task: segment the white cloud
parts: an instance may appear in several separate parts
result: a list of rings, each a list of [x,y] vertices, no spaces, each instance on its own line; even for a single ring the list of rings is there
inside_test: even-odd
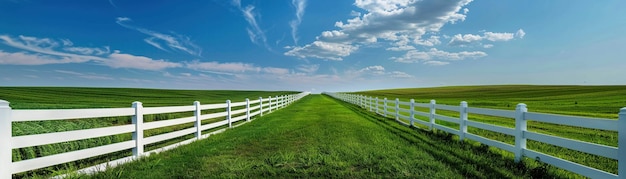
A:
[[[455,34],[457,35],[454,35],[448,44],[448,45],[455,46],[462,46],[471,44],[471,43],[483,40],[483,37],[479,36],[480,35],[468,34],[463,35],[459,34]]]
[[[59,43],[48,38],[41,38],[31,37],[20,35],[19,38],[23,42],[24,42],[26,46],[36,46],[40,48],[47,49],[49,49],[60,46],[59,45]]]
[[[435,48],[432,48],[428,51],[423,51],[413,50],[409,51],[401,57],[395,57],[389,58],[395,62],[408,63],[413,63],[426,62],[433,64],[439,62],[428,62],[432,60],[447,60],[452,61],[456,60],[473,59],[487,56],[486,52],[478,51],[474,51],[470,52],[466,51],[458,52],[448,52],[439,50]]]
[[[253,43],[258,44],[262,43],[268,50],[272,50],[271,49],[267,44],[267,38],[264,31],[261,29],[257,21],[257,17],[260,16],[254,11],[255,7],[256,6],[249,5],[244,8],[241,4],[241,0],[232,0],[232,2],[233,6],[234,6],[240,10],[244,18],[248,23],[250,27],[246,29],[248,33],[250,39]],[[258,41],[260,40],[261,42]]]
[[[106,65],[113,68],[130,68],[146,70],[162,70],[168,68],[183,67],[180,63],[169,62],[162,59],[158,60],[155,60],[148,57],[131,55],[132,54],[123,54],[116,51],[108,56],[108,60],[101,62]]]
[[[358,46],[354,46],[350,44],[337,43],[320,41],[316,41],[312,43],[301,47],[295,47],[288,51],[283,54],[290,56],[294,56],[300,58],[305,58],[310,57],[328,60],[335,60],[340,61],[344,59],[340,58],[347,56],[358,49]]]
[[[41,38],[21,36],[17,39],[12,38],[6,35],[0,35],[0,40],[4,41],[4,44],[16,48],[32,52],[39,53],[35,55],[29,54],[22,52],[18,52],[14,53],[15,60],[8,58],[4,60],[14,62],[19,58],[21,62],[14,63],[24,64],[39,65],[45,64],[66,63],[82,63],[87,62],[93,60],[102,60],[102,58],[93,56],[82,55],[62,52],[57,51],[53,50],[52,46],[57,46],[58,43],[47,38]],[[56,56],[56,58],[52,58],[51,56]]]
[[[17,39],[4,35],[0,35],[0,39],[7,45],[16,48],[34,53],[30,54],[25,52],[8,52],[0,51],[0,63],[4,64],[25,65],[40,65],[51,64],[76,63],[97,62],[95,63],[115,68],[129,68],[147,70],[161,70],[167,68],[182,67],[180,63],[168,62],[165,60],[154,60],[148,57],[138,56],[130,54],[123,54],[116,51],[110,54],[108,46],[103,49],[80,47],[65,47],[64,49],[70,52],[61,52],[52,47],[59,43],[48,38],[41,38],[21,36]],[[95,55],[104,55],[102,56],[93,56]]]
[[[292,20],[289,24],[292,30],[292,37],[294,41],[294,44],[298,45],[298,39],[297,35],[298,27],[301,23],[302,22],[302,18],[304,15],[305,10],[307,2],[307,0],[292,0],[292,5],[295,7],[296,11],[296,19]]]
[[[413,76],[408,74],[404,72],[396,71],[392,71],[390,74],[391,77],[398,78],[413,78]]]
[[[133,21],[127,17],[116,17],[116,23],[123,27],[140,32],[149,36],[151,36],[143,40],[153,47],[166,51],[164,47],[165,45],[171,49],[185,52],[189,54],[197,56],[201,56],[202,50],[199,46],[192,42],[190,38],[188,37],[176,34],[169,35],[138,27],[127,24],[127,23]],[[159,44],[163,43],[164,45]]]
[[[385,68],[383,66],[379,65],[372,65],[374,66],[370,66],[362,68],[358,70],[350,70],[346,71],[346,75],[348,75],[343,78],[351,79],[365,77],[382,77],[401,78],[413,78],[413,76],[408,74],[404,72],[398,71],[387,72]]]
[[[72,71],[64,70],[53,70],[58,73],[66,74],[74,76],[81,78],[93,80],[113,80],[114,78],[104,74],[98,74],[92,73],[86,74]]]
[[[424,64],[434,66],[439,66],[448,65],[449,63],[450,62],[436,61],[425,61]]]
[[[229,72],[244,73],[242,72],[253,71],[258,72],[259,69],[255,66],[251,64],[237,62],[235,63],[226,63],[212,62],[208,62],[192,61],[194,62],[186,63],[186,67],[190,69],[197,70],[207,70],[212,71]]]
[[[73,41],[72,43],[69,39],[61,39],[62,42],[64,46],[72,46],[73,45]]]
[[[379,65],[375,65],[377,66],[371,66],[363,68],[359,70],[358,71],[358,72],[365,73],[370,73],[380,75],[384,74],[385,68]]]
[[[514,38],[514,34],[512,33],[499,33],[489,32],[485,32],[483,38],[490,41],[508,41],[513,39]]]
[[[424,40],[423,40],[420,38],[415,38],[413,42],[414,43],[418,45],[427,46],[434,46],[442,43],[441,42],[439,39],[441,37],[437,36],[430,36],[428,39]]]
[[[318,64],[314,64],[312,65],[299,65],[296,69],[303,72],[308,73],[314,73],[319,69],[319,65]]]
[[[101,55],[108,54],[110,53],[110,49],[108,47],[102,48],[98,48],[80,47],[66,47],[62,49],[69,52],[81,53],[79,54],[88,55]]]
[[[361,16],[361,13],[353,10],[350,12],[350,16],[355,16],[356,17]]]
[[[30,54],[23,52],[17,52],[11,53],[0,50],[0,64],[11,65],[39,65],[52,64],[75,63],[81,63],[85,61],[69,57],[61,58],[57,58],[47,55],[34,54]]]
[[[266,67],[262,68],[262,71],[266,73],[277,75],[284,75],[289,73],[289,70],[288,69],[272,67]]]
[[[432,36],[424,40],[422,36],[428,33],[436,33],[447,23],[453,23],[465,20],[465,15],[459,13],[462,7],[468,4],[472,0],[456,0],[450,1],[428,0],[417,1],[407,0],[373,1],[375,0],[356,0],[354,5],[366,11],[364,14],[347,20],[346,22],[336,22],[335,26],[341,30],[325,31],[312,43],[299,47],[294,47],[284,55],[306,58],[310,57],[329,60],[340,60],[357,50],[359,46],[373,44],[381,40],[391,41],[394,46],[386,49],[397,51],[415,49],[412,45],[404,42],[412,42],[416,45],[429,46],[433,46],[440,43],[438,36]],[[340,46],[347,48],[323,48],[322,45],[337,47]],[[399,38],[405,37],[409,39]]]
[[[193,61],[192,62],[188,62],[185,66],[190,69],[200,71],[211,73],[222,74],[234,75],[246,73],[263,73],[279,75],[286,74],[290,73],[288,69],[272,67],[259,67],[249,63],[233,62],[222,63],[218,62],[207,62]],[[235,73],[237,74],[230,74]]]
[[[506,33],[488,32],[484,31],[482,36],[478,35],[470,34],[461,35],[463,34],[457,34],[451,38],[451,39],[448,44],[448,45],[453,46],[466,46],[485,40],[493,42],[498,41],[508,41],[512,40],[516,37],[522,39],[525,34],[525,32],[521,29],[520,29],[515,33]],[[494,46],[490,44],[484,46],[482,47],[489,48],[493,47]]]
[[[523,29],[519,29],[515,34],[515,36],[521,39],[523,39],[526,33],[525,33]]]
[[[406,35],[402,35],[404,36],[399,36],[391,37],[398,41],[392,44],[393,46],[386,49],[386,50],[395,51],[403,51],[412,50],[416,48],[410,45],[409,44],[410,40],[408,36]]]

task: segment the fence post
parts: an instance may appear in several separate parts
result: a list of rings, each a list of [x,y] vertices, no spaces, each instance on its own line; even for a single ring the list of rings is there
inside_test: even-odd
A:
[[[12,134],[12,121],[11,114],[12,110],[10,106],[8,101],[0,100],[0,140],[2,143],[0,146],[0,166],[2,166],[0,169],[0,178],[12,178],[12,146],[11,142]]]
[[[362,108],[366,108],[367,107],[366,104],[366,97],[363,95],[361,95],[360,98]]]
[[[460,133],[459,140],[462,141],[463,141],[467,132],[467,125],[468,115],[467,108],[468,110],[468,105],[466,101],[462,101],[460,104],[460,111],[459,109],[460,115],[460,130],[459,128]]]
[[[249,100],[250,99],[246,98],[246,117],[247,115],[246,120],[249,121],[250,121],[250,107]]]
[[[435,109],[436,101],[434,99],[430,101],[430,123],[429,130],[433,131],[432,130],[434,129],[435,121],[436,107]]]
[[[384,104],[383,108],[384,106],[384,111],[383,116],[387,117],[387,98],[384,98]]]
[[[395,103],[395,116],[396,120],[399,120],[399,100],[400,99],[396,98]]]
[[[259,104],[260,110],[259,108],[260,116],[263,116],[263,105],[262,101],[263,101],[262,97],[259,97]]]
[[[375,105],[375,113],[377,113],[378,115],[379,111],[379,100],[377,96],[375,99],[376,104]]]
[[[133,148],[133,154],[136,158],[140,157],[143,153],[144,152],[143,137],[143,107],[141,102],[137,101],[136,101],[132,103],[132,106],[135,110],[135,114],[132,118],[132,122],[135,126],[135,132],[132,133],[132,139],[135,140],[135,148]]]
[[[368,102],[369,110],[370,112],[374,110],[372,108],[373,104],[372,106],[373,98],[370,96],[369,95]]]
[[[618,121],[618,177],[621,178],[626,178],[626,107],[620,109]]]
[[[515,123],[516,121],[515,127],[516,131],[515,136],[515,145],[516,149],[515,154],[515,162],[520,162],[522,158],[523,152],[526,148],[526,138],[524,137],[524,133],[527,129],[527,122],[525,119],[525,113],[527,112],[527,108],[526,104],[522,103],[521,103],[516,106]]]
[[[269,96],[268,107],[269,111],[267,112],[270,113],[272,112],[272,98],[273,97]]]
[[[195,137],[198,139],[202,138],[201,137],[201,124],[200,115],[201,117],[200,102],[198,101],[194,101],[195,110],[194,113],[196,121],[195,120],[194,126],[196,129]]]
[[[227,111],[227,119],[229,127],[230,128],[232,128],[231,115],[231,101],[229,100],[226,101],[227,109],[226,107]]]
[[[411,126],[415,126],[414,123],[415,118],[414,115],[414,111],[415,111],[414,107],[415,101],[414,99],[410,99],[410,124]]]

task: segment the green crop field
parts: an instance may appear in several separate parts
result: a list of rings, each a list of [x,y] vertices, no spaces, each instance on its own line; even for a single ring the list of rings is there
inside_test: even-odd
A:
[[[124,88],[81,88],[59,87],[0,87],[0,99],[8,101],[13,109],[57,109],[90,108],[129,107],[133,101],[141,101],[145,107],[192,105],[194,101],[199,101],[203,104],[224,103],[228,99],[234,102],[244,101],[247,97],[253,100],[263,97],[291,94],[296,92],[284,91],[267,91],[183,90],[142,89]],[[49,121],[13,122],[13,136],[27,135],[95,128],[127,124],[131,124],[131,116],[118,117],[93,118],[74,120]],[[13,161],[17,161],[46,156],[87,148],[130,140],[132,134],[122,134],[90,139],[16,149],[13,150]],[[41,176],[53,175],[58,171],[89,166],[115,158],[119,158],[130,155],[130,151],[125,151],[104,156],[91,158],[70,163],[49,167],[39,170],[18,174],[17,177]],[[143,117],[146,122],[192,116],[193,112],[163,114],[147,115]],[[191,127],[194,124],[183,124],[174,126],[144,131],[145,137],[151,136]],[[182,137],[147,146],[147,150],[155,149],[179,141],[193,137],[192,135]],[[223,118],[204,120],[202,124],[223,120]],[[214,112],[216,110],[204,110],[203,114]]]
[[[499,156],[482,147],[462,144],[446,136],[405,127],[392,120],[374,115],[356,107],[322,95],[311,95],[282,110],[259,118],[253,122],[197,142],[104,171],[92,177],[97,178],[311,178],[483,178],[525,178],[536,177],[559,178],[559,171],[553,168],[541,166],[527,161],[523,164],[515,164],[512,159]],[[78,178],[87,176],[72,176]]]
[[[192,105],[194,101],[199,101],[203,104],[220,103],[224,103],[228,99],[234,102],[244,101],[247,98],[254,100],[260,97],[266,98],[272,96],[291,94],[295,92],[283,91],[243,91],[221,90],[175,90],[153,89],[127,88],[85,88],[63,87],[0,87],[0,99],[8,101],[13,109],[58,109],[83,108],[131,107],[132,102],[137,101],[142,102],[144,107],[169,106]]]
[[[526,103],[530,112],[537,112],[594,117],[609,118],[616,119],[620,108],[626,107],[626,86],[543,86],[521,85],[503,85],[501,86],[469,86],[426,88],[393,89],[356,92],[360,94],[382,98],[386,97],[390,99],[401,98],[404,102],[412,98],[416,100],[416,102],[427,103],[432,99],[436,100],[438,104],[458,105],[462,101],[467,101],[470,107],[476,107],[513,110],[518,103]]]
[[[398,98],[405,102],[414,99],[418,102],[427,103],[432,99],[436,100],[438,104],[458,105],[462,101],[467,101],[470,107],[475,107],[499,109],[514,110],[518,103],[527,103],[529,112],[537,112],[602,118],[617,119],[619,109],[626,106],[626,86],[463,86],[461,87],[419,88],[405,89],[395,89],[355,92],[358,94],[394,100]],[[617,147],[618,132],[591,129],[530,121],[528,125],[528,130],[535,132],[600,144]],[[539,142],[528,140],[528,148],[613,173],[617,173],[617,160],[584,153]],[[477,121],[507,127],[514,128],[516,122],[512,119],[481,115],[469,114],[469,120]],[[469,132],[514,145],[514,137],[476,128],[468,127]],[[459,116],[458,112],[442,110],[436,110],[440,114],[455,117]],[[436,122],[455,129],[460,129],[458,124],[441,121]],[[427,112],[428,108],[417,108],[416,110]],[[428,118],[419,116],[419,120],[428,121]],[[505,156],[513,156],[507,152],[501,152]],[[424,128],[428,127],[419,125],[417,126]]]

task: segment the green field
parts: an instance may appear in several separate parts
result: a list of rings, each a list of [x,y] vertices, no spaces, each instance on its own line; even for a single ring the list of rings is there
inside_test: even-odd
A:
[[[244,91],[222,90],[175,90],[153,89],[127,88],[86,88],[64,87],[0,87],[0,99],[8,101],[13,109],[58,109],[81,108],[98,108],[121,107],[130,107],[133,101],[138,101],[142,102],[144,107],[169,106],[192,105],[194,101],[199,101],[203,104],[224,103],[227,99],[236,102],[244,101],[247,98],[254,100],[260,97],[266,98],[270,96],[284,95],[295,93],[288,91]]]
[[[358,94],[394,100],[398,97],[403,101],[415,100],[422,103],[428,103],[430,99],[435,99],[438,104],[459,105],[459,101],[467,101],[470,107],[475,107],[514,110],[517,103],[527,103],[529,112],[535,112],[616,119],[620,108],[626,107],[626,86],[468,86],[464,87],[419,88],[407,89],[395,89],[355,92]],[[618,132],[591,129],[530,121],[528,125],[528,130],[535,132],[600,144],[617,147]],[[613,173],[617,173],[617,160],[584,153],[539,142],[528,140],[528,148]],[[477,121],[511,128],[515,127],[515,120],[491,116],[469,114],[469,120]],[[469,132],[514,145],[514,137],[476,128],[468,127]],[[455,117],[459,116],[458,112],[442,110],[436,110],[440,114]],[[460,125],[439,120],[438,123],[458,130]],[[417,108],[417,110],[427,112],[428,108]],[[421,117],[417,119],[428,121],[427,117]],[[506,156],[513,156],[507,152],[501,152]],[[417,126],[424,128],[428,127],[419,125]]]
[[[351,105],[320,95],[311,95],[284,109],[257,119],[251,123],[209,138],[131,163],[107,170],[92,177],[94,178],[311,178],[498,178],[523,178],[538,177],[559,178],[559,172],[550,167],[546,168],[526,161],[527,164],[515,164],[512,159],[499,156],[482,147],[463,144],[446,136],[405,127],[391,120],[377,116]]]
[[[543,86],[521,85],[504,85],[500,86],[469,86],[425,88],[390,89],[386,90],[364,91],[356,93],[382,98],[386,97],[390,99],[401,98],[404,102],[412,98],[421,103],[429,103],[430,99],[434,99],[440,104],[458,105],[462,101],[467,101],[470,107],[476,107],[513,110],[518,103],[524,103],[528,105],[529,112],[538,112],[571,115],[607,118],[616,119],[620,108],[626,107],[626,86]]]
[[[254,122],[181,148],[100,174],[95,178],[114,178],[118,175],[130,178],[153,175],[140,172],[151,171],[162,178],[202,177],[330,177],[369,178],[368,176],[388,177],[447,178],[524,178],[540,176],[551,178],[577,178],[581,176],[548,166],[543,166],[531,159],[525,159],[523,164],[515,164],[511,153],[478,144],[471,141],[464,143],[457,142],[458,137],[424,130],[426,126],[417,126],[423,129],[407,128],[390,119],[377,116],[360,108],[333,100],[328,97],[314,96],[282,110],[260,118]],[[516,103],[527,103],[530,112],[539,112],[616,119],[619,109],[626,106],[626,86],[476,86],[472,87],[456,87],[397,89],[356,92],[370,96],[407,101],[412,98],[419,102],[426,103],[435,98],[438,104],[458,105],[460,101],[467,101],[470,107],[477,107],[514,110]],[[287,91],[266,92],[262,91],[207,91],[109,88],[5,87],[0,87],[0,99],[9,101],[14,109],[98,108],[105,107],[129,107],[133,101],[141,101],[146,107],[157,106],[190,105],[197,100],[203,104],[224,102],[227,98],[233,101],[294,93]],[[13,122],[13,136],[65,131],[126,124],[130,123],[130,117],[103,118],[57,121]],[[617,133],[529,121],[527,128],[531,131],[617,147]],[[122,141],[130,140],[130,134],[18,149],[14,150],[13,160],[17,161]],[[528,141],[528,148],[617,174],[617,160],[587,154],[534,141]],[[106,161],[110,159],[131,155],[129,150],[113,154],[15,175],[19,177],[44,177]],[[470,114],[468,119],[507,127],[514,127],[514,120],[497,117]],[[514,137],[470,127],[469,132],[513,145]],[[192,113],[176,113],[172,114],[145,115],[144,121],[162,120],[193,115]],[[193,126],[193,124],[184,124],[173,127],[145,131],[145,137]],[[192,135],[147,147],[148,150],[193,137]],[[458,112],[437,110],[437,114],[458,117]],[[458,124],[438,121],[443,125],[458,129]],[[209,119],[206,123],[224,119]],[[427,112],[428,108],[416,108]],[[217,111],[206,110],[203,114]],[[428,120],[420,116],[419,120]]]
[[[81,88],[59,87],[0,87],[0,99],[8,101],[13,109],[61,109],[86,108],[130,107],[133,101],[141,101],[145,107],[192,105],[195,100],[199,101],[203,104],[222,103],[229,99],[235,102],[244,101],[246,97],[254,100],[263,97],[291,94],[296,92],[282,91],[220,91],[198,90],[171,90],[149,89],[115,88]],[[131,116],[119,117],[91,118],[87,119],[52,121],[13,122],[13,136],[29,135],[74,130],[95,128],[127,124],[131,124]],[[62,143],[15,149],[13,153],[13,161],[18,161],[103,145],[131,140],[131,133]],[[70,163],[50,167],[35,171],[18,174],[17,177],[25,177],[39,175],[49,175],[56,171],[89,166],[112,159],[130,155],[130,151],[124,151],[105,156],[91,158]],[[192,116],[193,112],[147,115],[143,117],[146,122]],[[191,127],[194,124],[183,124],[175,126],[144,131],[144,137],[151,136]],[[146,146],[147,151],[193,137],[193,134],[153,145]],[[223,120],[223,118],[204,120],[202,124]],[[206,110],[201,112],[205,114],[224,110]]]

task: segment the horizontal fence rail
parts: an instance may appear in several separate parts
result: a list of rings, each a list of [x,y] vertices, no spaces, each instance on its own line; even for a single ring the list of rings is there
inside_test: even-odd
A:
[[[468,139],[514,153],[516,162],[520,162],[523,157],[538,159],[542,162],[591,178],[626,178],[626,107],[620,109],[618,120],[569,116],[528,112],[526,105],[522,103],[518,104],[515,111],[488,109],[469,107],[465,101],[461,102],[459,106],[444,105],[436,104],[436,100],[431,100],[430,103],[416,103],[413,98],[409,102],[397,100],[388,100],[387,98],[371,97],[356,94],[340,93],[331,93],[325,92],[324,94],[343,101],[354,104],[380,115],[394,118],[399,122],[407,126],[417,127],[413,123],[418,123],[429,127],[430,130],[436,129],[457,135],[461,141]],[[563,125],[618,132],[618,147],[609,146],[533,132],[527,130],[527,121],[535,121]],[[537,151],[525,148],[527,140],[531,140],[586,153],[617,160],[618,166],[618,175],[570,161]],[[515,127],[511,128],[468,120],[468,113],[515,119]],[[515,145],[509,144],[467,132],[467,127],[472,127],[515,137]],[[451,117],[435,113],[438,109],[460,113],[458,117]],[[439,120],[459,125],[459,130],[435,123]],[[429,112],[416,111],[415,107],[428,108]],[[429,121],[417,120],[416,116],[428,117]],[[399,119],[409,120],[409,124]],[[409,113],[408,117],[400,113]]]
[[[310,94],[308,91],[296,94],[279,96],[260,97],[254,100],[247,100],[239,102],[232,102],[227,99],[226,103],[214,104],[201,104],[197,100],[191,106],[143,107],[141,102],[133,102],[130,108],[75,109],[14,110],[9,107],[9,102],[0,99],[0,178],[12,178],[13,174],[29,171],[92,157],[104,155],[125,150],[132,149],[132,155],[76,171],[87,174],[96,172],[134,160],[141,157],[167,150],[199,140],[224,130],[203,133],[203,131],[224,126],[233,127],[233,123],[240,121],[248,122],[254,117],[263,115],[284,107]],[[59,120],[68,120],[104,117],[118,117],[120,116],[132,116],[132,124],[116,126],[40,134],[16,136],[12,135],[12,122]],[[130,140],[46,156],[12,162],[13,149],[37,146],[116,135],[132,133],[132,140]],[[169,113],[179,113],[181,112],[192,112],[193,116],[175,119],[171,119],[148,122],[143,121],[144,115]],[[144,137],[143,131],[190,123],[194,123],[193,127],[162,134]],[[195,134],[194,138],[149,151],[143,151],[146,145],[181,137],[189,134]],[[217,118],[226,118],[223,120],[202,125],[202,120]],[[202,110],[219,110],[224,108],[224,112],[215,112],[207,114],[202,114]]]

